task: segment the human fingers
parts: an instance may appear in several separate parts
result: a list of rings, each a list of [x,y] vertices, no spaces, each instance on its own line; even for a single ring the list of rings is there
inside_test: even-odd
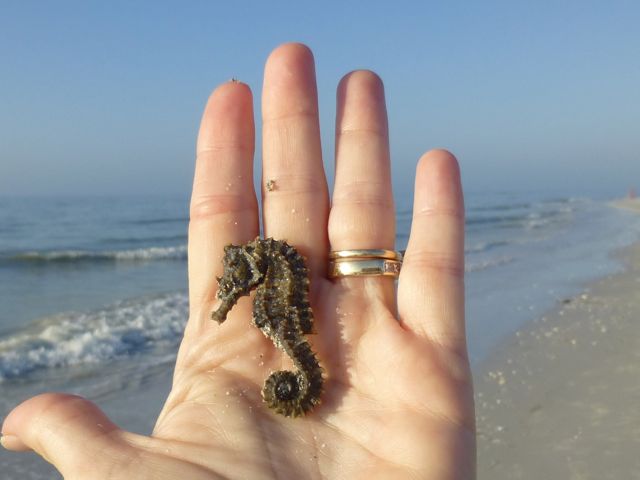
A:
[[[336,134],[336,171],[331,210],[329,218],[329,235],[331,250],[362,249],[394,249],[395,239],[395,215],[391,183],[388,127],[383,83],[375,73],[368,71],[356,71],[344,76],[339,85],[337,95]],[[394,281],[391,277],[352,278],[347,277],[336,280],[347,284],[362,285],[363,281],[376,284],[389,307],[394,311]]]
[[[326,270],[327,238],[328,193],[322,160],[314,61],[312,53],[305,45],[292,43],[280,46],[271,53],[265,67],[262,103],[263,129],[263,220],[265,236],[285,240],[297,248],[306,257],[312,277],[324,276]]]
[[[198,136],[196,164],[190,210],[188,258],[190,303],[191,313],[187,330],[193,329],[197,331],[209,322],[211,306],[217,287],[216,277],[222,274],[222,259],[224,246],[231,243],[245,243],[259,234],[257,201],[253,187],[254,123],[251,91],[247,85],[233,81],[219,86],[211,95],[204,111]]]
[[[5,420],[2,429],[2,445],[9,450],[18,451],[33,450],[53,465],[67,478],[78,478],[78,472],[85,472],[85,478],[101,478],[114,465],[121,463],[133,456],[130,445],[125,441],[125,433],[112,423],[98,407],[83,398],[71,395],[57,394],[43,394],[25,401],[11,412]]]
[[[423,155],[417,166],[413,215],[410,236],[399,280],[398,293],[398,309],[401,322],[408,328],[440,345],[454,349],[464,354],[466,350],[464,316],[464,205],[458,163],[453,155],[443,150],[433,150]]]

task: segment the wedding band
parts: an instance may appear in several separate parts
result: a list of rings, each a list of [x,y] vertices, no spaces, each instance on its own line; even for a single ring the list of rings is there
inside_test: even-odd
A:
[[[402,253],[397,251],[380,249],[353,249],[349,250],[345,250],[333,251],[329,253],[329,260],[354,259],[366,259],[370,258],[385,259],[401,261],[403,257]]]
[[[382,258],[368,258],[362,259],[360,256],[359,259],[348,259],[337,261],[329,261],[329,278],[336,278],[350,276],[389,276],[397,278],[400,273],[402,262],[398,260],[394,260]]]

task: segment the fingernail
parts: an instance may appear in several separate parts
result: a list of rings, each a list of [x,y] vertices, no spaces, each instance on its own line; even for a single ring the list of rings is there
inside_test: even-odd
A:
[[[4,448],[8,450],[19,450],[24,447],[23,443],[19,439],[19,438],[13,435],[2,435],[0,438],[0,445]]]

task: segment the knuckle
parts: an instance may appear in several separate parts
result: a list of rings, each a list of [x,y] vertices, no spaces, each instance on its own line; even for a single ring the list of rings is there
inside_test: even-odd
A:
[[[264,117],[263,120],[263,127],[272,127],[278,129],[289,129],[296,125],[301,121],[315,121],[318,114],[317,110],[314,109],[307,106],[299,106],[301,107],[291,109],[283,112],[274,113]]]
[[[415,269],[419,271],[434,271],[452,276],[461,279],[464,275],[464,260],[459,256],[444,252],[422,250],[420,251],[407,251],[404,257],[403,268]]]
[[[369,181],[352,181],[338,184],[333,196],[333,204],[337,206],[349,204],[388,208],[393,208],[393,201],[388,183]]]
[[[246,196],[239,194],[212,194],[195,197],[192,201],[190,208],[190,218],[191,222],[211,219],[223,214],[244,212],[253,208]]]
[[[367,141],[376,141],[380,142],[382,141],[386,142],[387,134],[387,128],[383,125],[372,125],[367,127],[363,126],[354,127],[352,126],[340,128],[337,132],[338,141],[340,142],[339,147],[346,140],[353,140],[354,142]],[[359,146],[359,143],[355,144]]]
[[[460,207],[429,207],[414,213],[414,218],[435,218],[452,219],[456,221],[464,221],[464,209]]]
[[[225,159],[224,154],[232,154],[237,151],[244,152],[253,152],[253,145],[240,139],[229,138],[225,140],[219,139],[215,142],[209,143],[199,148],[196,153],[196,163],[207,162],[223,162]]]

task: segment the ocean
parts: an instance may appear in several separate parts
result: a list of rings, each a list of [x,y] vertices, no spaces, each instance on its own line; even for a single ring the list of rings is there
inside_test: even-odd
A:
[[[0,412],[2,418],[18,402],[38,392],[52,390],[79,393],[99,402],[126,396],[124,392],[162,380],[165,391],[188,313],[186,258],[188,197],[122,197],[0,198]],[[471,192],[466,194],[466,287],[468,336],[472,365],[476,365],[504,338],[563,299],[578,292],[586,282],[622,268],[610,253],[640,238],[640,217],[609,206],[606,199],[574,198],[535,192]],[[397,198],[397,249],[404,249],[407,243],[411,216],[411,198]],[[28,462],[2,452],[0,467],[11,478],[52,478],[28,473]],[[163,399],[150,400],[149,417],[156,413]]]

